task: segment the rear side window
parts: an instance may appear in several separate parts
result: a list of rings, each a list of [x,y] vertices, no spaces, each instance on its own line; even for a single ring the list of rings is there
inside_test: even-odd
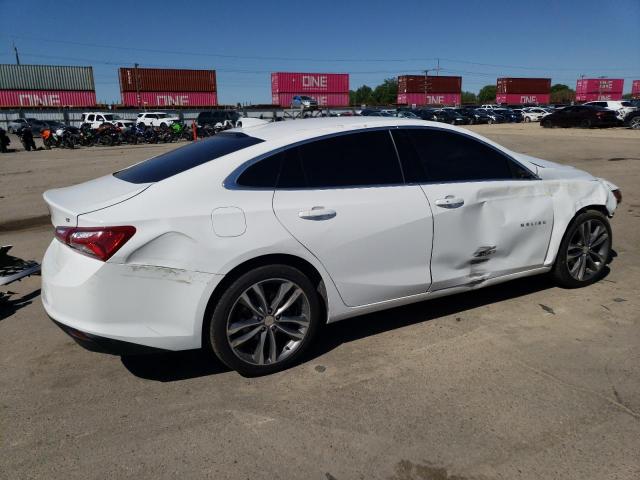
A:
[[[314,141],[290,149],[285,160],[278,184],[278,188],[325,188],[355,186],[366,186],[402,184],[403,178],[399,163],[388,130],[353,133]]]
[[[150,183],[160,181],[220,157],[262,142],[263,140],[242,133],[232,132],[224,132],[205,140],[196,142],[181,148],[176,149],[125,169],[113,174],[116,178],[133,183]]]
[[[448,131],[432,129],[406,129],[392,132],[402,160],[406,178],[408,182],[419,182],[444,183],[451,182],[533,178],[532,174],[525,169],[513,163],[503,154],[479,141],[467,136]]]
[[[236,183],[241,186],[259,188],[275,188],[281,168],[282,161],[286,154],[282,152],[263,159],[248,167],[238,178]]]

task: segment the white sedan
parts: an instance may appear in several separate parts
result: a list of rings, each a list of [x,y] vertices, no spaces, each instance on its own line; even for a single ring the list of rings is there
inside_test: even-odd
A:
[[[81,344],[95,350],[125,353],[210,347],[225,364],[245,375],[265,374],[287,367],[300,360],[321,324],[384,309],[484,287],[520,277],[550,272],[562,287],[581,287],[603,277],[613,241],[609,221],[622,197],[615,185],[574,168],[515,153],[475,133],[440,123],[382,117],[312,119],[272,123],[243,130],[231,130],[80,185],[45,192],[56,234],[42,263],[42,300],[48,315]]]

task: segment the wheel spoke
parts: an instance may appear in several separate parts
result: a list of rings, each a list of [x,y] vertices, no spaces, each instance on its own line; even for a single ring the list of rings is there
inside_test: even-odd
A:
[[[264,292],[261,285],[259,284],[255,284],[252,288],[258,298],[263,312],[263,316],[267,314],[269,309]]]
[[[262,317],[266,314],[262,312],[253,304],[253,303],[249,297],[246,292],[242,294],[240,298],[240,302],[244,305],[250,310],[251,310],[254,315],[258,317]]]
[[[264,364],[264,347],[266,342],[267,330],[262,331],[255,350],[253,358],[256,363],[260,365]]]
[[[279,324],[275,324],[277,329],[279,330],[290,337],[296,340],[302,340],[304,337],[304,333],[302,333]]]
[[[258,318],[254,317],[250,319],[240,320],[229,325],[227,331],[228,335],[232,335],[236,333],[245,328],[253,327],[262,324],[262,320]]]
[[[586,256],[583,256],[579,261],[580,264],[578,274],[578,280],[583,280],[584,278],[586,267]]]
[[[281,315],[289,308],[290,308],[302,293],[302,291],[300,288],[296,288],[291,294],[286,302],[276,311],[274,315],[277,317]]]
[[[235,348],[245,343],[249,340],[253,338],[257,333],[261,331],[262,327],[261,326],[257,326],[257,327],[242,335],[231,341],[231,346]]]
[[[592,242],[591,247],[592,248],[598,247],[600,245],[608,239],[608,235],[606,231],[603,232],[603,233]]]
[[[598,223],[593,231],[594,232],[591,232],[589,240],[589,245],[592,245],[595,240],[597,239],[601,232],[602,227]]]
[[[277,359],[277,348],[274,330],[270,329],[268,330],[269,346],[269,362],[273,364],[274,363],[276,363]]]
[[[595,257],[595,258],[598,262],[605,263],[605,260],[603,256],[599,253],[593,250],[590,250],[589,253],[591,257]]]
[[[580,266],[581,261],[583,257],[580,254],[580,256],[573,265],[570,269],[570,274],[574,277],[576,277],[578,270]]]
[[[290,282],[283,282],[280,286],[276,295],[273,299],[271,303],[271,311],[274,312],[278,309],[284,298],[286,294],[294,285]]]
[[[573,253],[569,253],[569,250],[572,250],[570,249],[568,249],[567,258],[567,260],[571,260],[576,258],[580,256],[582,253],[581,249],[576,248],[574,252]]]
[[[310,325],[308,319],[304,316],[282,316],[281,318],[276,321],[279,323],[292,323],[296,324],[300,326],[306,326]]]
[[[582,244],[584,245],[588,245],[589,236],[590,230],[590,221],[585,221],[581,226],[581,230]]]

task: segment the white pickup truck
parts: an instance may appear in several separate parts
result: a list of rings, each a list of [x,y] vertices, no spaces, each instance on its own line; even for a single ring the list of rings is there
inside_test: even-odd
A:
[[[146,126],[169,126],[173,123],[179,121],[179,117],[170,115],[164,112],[146,112],[142,113],[139,113],[136,120],[136,124],[142,124]]]

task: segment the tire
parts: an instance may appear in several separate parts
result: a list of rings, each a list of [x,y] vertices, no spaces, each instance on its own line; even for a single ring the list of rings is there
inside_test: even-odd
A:
[[[632,129],[640,129],[640,115],[638,115],[634,117],[629,121],[629,127]]]
[[[605,267],[610,257],[612,242],[612,234],[610,225],[607,217],[599,211],[590,210],[582,213],[574,218],[567,229],[560,245],[554,266],[552,270],[552,275],[557,284],[566,288],[578,288],[590,285],[601,279],[605,273]],[[584,240],[586,231],[588,233],[586,243]]]
[[[524,122],[526,123],[530,123],[531,121],[532,120],[528,117],[524,117]]]
[[[238,278],[224,291],[217,303],[203,338],[207,338],[212,349],[224,364],[245,376],[256,376],[268,374],[288,368],[297,363],[311,344],[321,323],[322,311],[319,296],[312,282],[299,270],[287,265],[268,265],[251,270]],[[263,315],[264,307],[260,306],[259,290],[267,301],[262,303],[273,307],[274,313],[286,306],[282,315],[277,317],[271,313]],[[245,299],[254,306],[248,308]],[[287,307],[295,293],[295,300]],[[283,320],[291,317],[291,321]]]
[[[587,119],[585,119],[580,122],[580,127],[583,128],[591,128],[592,124],[591,120]]]
[[[164,122],[163,121],[160,125],[160,127],[165,128],[167,127],[167,124]]]
[[[489,118],[487,122],[487,124],[492,125],[494,122],[494,120],[490,118]]]
[[[553,128],[553,125],[551,121],[547,120],[541,120],[540,122],[540,126],[542,126],[544,128]]]

